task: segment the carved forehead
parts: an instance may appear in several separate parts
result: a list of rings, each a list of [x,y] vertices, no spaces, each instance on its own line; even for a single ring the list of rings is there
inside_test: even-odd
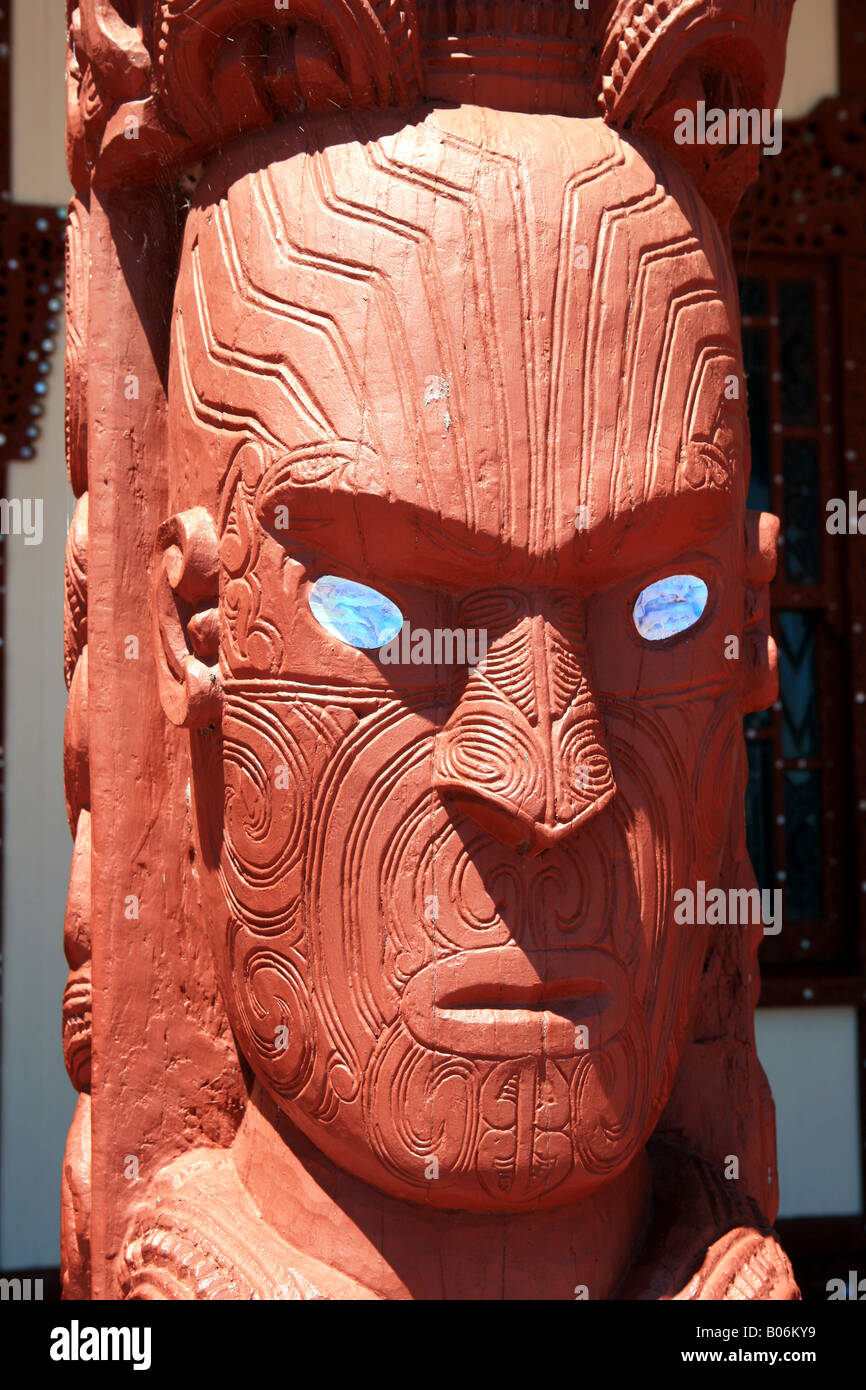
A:
[[[601,122],[464,109],[431,111],[416,123],[388,131],[381,116],[329,118],[247,142],[215,169],[189,217],[176,302],[172,392],[187,408],[174,411],[174,464],[208,501],[240,440],[258,439],[274,464],[289,457],[288,474],[307,481],[327,477],[328,488],[372,492],[530,551],[573,527],[577,507],[598,521],[661,495],[702,486],[729,488],[742,448],[740,409],[723,406],[726,382],[740,374],[731,270],[715,225],[685,177],[660,153],[623,140]],[[713,467],[693,447],[717,442]]]

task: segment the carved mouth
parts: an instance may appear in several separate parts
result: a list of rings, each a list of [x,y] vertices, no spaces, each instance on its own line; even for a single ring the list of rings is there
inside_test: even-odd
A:
[[[631,991],[629,980],[619,963],[605,953],[588,947],[526,953],[515,947],[499,947],[463,952],[431,963],[408,983],[401,1004],[403,1020],[417,1040],[438,1051],[466,1056],[509,1058],[530,1055],[573,1057],[602,1046],[621,1030],[629,1014]]]

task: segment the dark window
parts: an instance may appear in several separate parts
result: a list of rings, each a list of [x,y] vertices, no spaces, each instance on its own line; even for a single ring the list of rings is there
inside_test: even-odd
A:
[[[840,557],[827,547],[826,502],[839,491],[831,409],[832,364],[821,340],[815,307],[832,302],[827,269],[819,260],[793,268],[780,260],[754,270],[741,283],[744,359],[748,390],[752,464],[748,506],[777,513],[783,526],[778,571],[772,590],[773,630],[779,657],[780,695],[775,707],[745,719],[750,776],[746,804],[748,847],[760,887],[783,889],[783,930],[778,936],[765,938],[760,957],[770,975],[810,963],[843,969],[854,948],[846,936],[846,921],[855,922],[843,899],[851,890],[853,858],[843,807],[847,795],[844,719],[837,702],[842,660]]]

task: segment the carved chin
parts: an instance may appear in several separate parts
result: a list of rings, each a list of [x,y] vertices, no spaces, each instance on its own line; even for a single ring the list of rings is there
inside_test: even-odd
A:
[[[221,874],[229,915],[228,1005],[247,1059],[275,1099],[316,1146],[342,1168],[398,1197],[443,1207],[490,1211],[556,1205],[585,1197],[622,1171],[647,1140],[668,1095],[688,1031],[705,942],[671,927],[670,888],[688,880],[696,865],[673,862],[668,807],[685,804],[680,785],[691,777],[678,752],[654,760],[652,778],[632,740],[617,748],[615,710],[610,719],[619,783],[617,799],[576,836],[533,860],[521,857],[448,808],[430,790],[430,722],[391,704],[361,723],[275,699],[270,705],[259,694],[254,704],[236,700],[226,715],[226,832]],[[291,769],[286,787],[278,790],[278,767]]]

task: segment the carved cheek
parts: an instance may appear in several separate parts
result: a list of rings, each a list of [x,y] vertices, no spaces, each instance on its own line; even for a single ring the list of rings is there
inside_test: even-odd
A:
[[[354,718],[350,711],[302,704],[288,687],[276,691],[234,684],[227,693],[223,727],[224,831],[220,876],[229,913],[227,957],[234,1025],[245,1038],[247,1055],[278,1097],[293,1098],[309,1084],[322,1057],[311,996],[305,895],[317,788]]]
[[[319,786],[314,811],[315,829],[308,874],[310,957],[319,1001],[336,1037],[350,1034],[353,1047],[363,1051],[375,1035],[398,1015],[400,985],[427,958],[424,914],[432,908],[424,896],[432,891],[424,877],[424,848],[434,840],[444,813],[436,806],[431,793],[432,722],[421,712],[408,711],[397,702],[388,699],[348,736]]]
[[[725,710],[715,700],[693,701],[679,696],[639,705],[627,700],[606,700],[602,706],[619,792],[614,808],[626,850],[618,862],[610,938],[618,958],[630,962],[634,985],[653,1038],[670,1037],[670,1029],[677,1027],[696,962],[698,970],[706,942],[691,928],[679,928],[673,921],[673,893],[702,874],[713,881],[728,818],[719,810],[723,773],[725,734],[736,727],[736,692],[732,691]],[[637,915],[630,923],[622,910],[621,885],[631,881],[638,900]],[[700,806],[695,788],[700,786]]]
[[[304,842],[309,826],[313,768],[310,763],[312,737],[304,738],[304,727],[285,719],[284,707],[277,702],[240,696],[227,701],[223,729],[225,801],[222,877],[230,908],[255,931],[267,934],[283,931],[296,921],[301,886]]]

